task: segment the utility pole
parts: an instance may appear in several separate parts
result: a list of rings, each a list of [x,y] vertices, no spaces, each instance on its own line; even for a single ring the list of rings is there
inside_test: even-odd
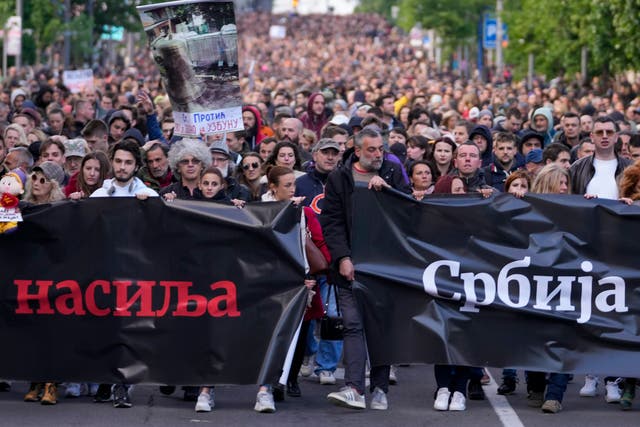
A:
[[[497,24],[496,33],[496,73],[498,78],[502,77],[503,71],[503,54],[502,50],[503,32],[503,26],[501,17],[503,9],[503,0],[497,0],[496,5],[496,26]]]
[[[22,19],[23,9],[22,0],[16,0],[16,16],[17,16],[21,19]],[[15,57],[15,65],[18,72],[20,71],[21,65],[21,50]]]

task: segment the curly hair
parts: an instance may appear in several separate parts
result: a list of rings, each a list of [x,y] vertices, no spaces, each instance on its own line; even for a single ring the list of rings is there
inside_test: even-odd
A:
[[[631,199],[635,201],[640,199],[640,192],[637,188],[640,181],[640,161],[637,161],[625,169],[622,176],[619,186],[620,193],[620,197],[626,197]]]
[[[187,138],[183,138],[183,139],[173,144],[168,154],[169,164],[173,174],[180,176],[178,164],[183,158],[190,155],[201,161],[203,170],[208,168],[211,166],[212,162],[210,151],[203,141],[197,139]]]

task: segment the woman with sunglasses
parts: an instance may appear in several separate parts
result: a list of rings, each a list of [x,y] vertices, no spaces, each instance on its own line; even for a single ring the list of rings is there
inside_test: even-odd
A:
[[[245,185],[250,190],[251,196],[251,201],[259,201],[261,196],[266,190],[266,186],[260,183],[260,180],[263,175],[263,161],[259,154],[255,152],[251,152],[245,154],[240,164],[236,169],[236,178],[240,184]]]
[[[65,176],[63,169],[56,163],[48,161],[33,168],[33,172],[27,181],[26,193],[24,201],[34,204],[44,204],[62,200],[66,197],[65,196],[60,186],[64,180]]]

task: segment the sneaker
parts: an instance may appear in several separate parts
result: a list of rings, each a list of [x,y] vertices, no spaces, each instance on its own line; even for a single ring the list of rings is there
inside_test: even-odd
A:
[[[272,413],[276,411],[275,407],[273,395],[270,391],[260,391],[257,395],[254,410],[261,413]]]
[[[94,402],[101,403],[108,402],[112,400],[112,384],[99,384],[98,388],[94,395]]]
[[[366,409],[365,397],[363,394],[359,394],[356,389],[347,385],[338,392],[333,392],[327,395],[327,399],[331,402],[339,406],[356,409]]]
[[[597,395],[597,390],[596,390],[598,382],[598,377],[589,374],[585,376],[585,382],[583,387],[579,390],[579,395],[583,397],[593,397]]]
[[[43,389],[44,383],[33,383],[33,381],[30,385],[29,391],[27,393],[24,397],[24,401],[27,402],[36,402],[40,400]]]
[[[388,403],[387,399],[386,394],[383,390],[376,386],[373,392],[370,405],[370,409],[377,410],[388,410]]]
[[[457,392],[454,392],[449,405],[449,411],[464,411],[466,408],[466,400],[465,396],[461,393],[456,391]]]
[[[336,383],[336,379],[333,373],[334,372],[324,370],[319,372],[319,381],[321,385],[335,385]]]
[[[57,402],[57,388],[55,383],[46,383],[44,387],[44,391],[43,395],[41,399],[41,404],[46,405],[55,405]]]
[[[616,403],[620,402],[621,398],[621,391],[619,385],[621,378],[619,378],[614,381],[608,381],[606,384],[605,401],[608,403]]]
[[[502,384],[498,387],[497,392],[497,394],[502,395],[509,395],[513,393],[515,391],[516,387],[516,378],[510,377],[503,377]]]
[[[546,400],[543,404],[541,408],[544,413],[550,413],[554,414],[559,412],[562,410],[562,406],[560,402],[557,400]]]
[[[272,386],[272,394],[274,401],[276,401],[280,402],[285,400],[285,389],[284,385],[278,383]]]
[[[447,387],[443,387],[439,389],[438,388],[436,398],[434,404],[434,409],[440,411],[447,411],[449,408],[449,402],[451,394]]]
[[[161,385],[163,386],[159,386],[159,391],[164,395],[170,395],[174,393],[176,389],[176,386],[170,385]]]
[[[527,405],[531,407],[534,407],[539,408],[543,405],[544,401],[544,393],[542,392],[529,391],[528,393],[527,400]]]
[[[481,384],[479,380],[473,380],[468,382],[468,386],[467,395],[470,400],[485,400],[485,394]]]
[[[623,410],[630,410],[632,406],[632,402],[635,396],[635,384],[629,384],[625,386],[620,402],[621,408]]]
[[[389,380],[389,384],[394,385],[398,384],[397,383],[397,366],[395,365],[391,365],[390,367]]]
[[[287,382],[286,391],[287,395],[291,396],[292,397],[300,397],[301,395],[301,391],[299,385],[297,381],[289,381]]]
[[[214,401],[211,392],[207,393],[201,392],[197,398],[197,402],[195,406],[195,412],[210,412],[214,406]]]
[[[64,392],[65,397],[69,398],[73,398],[78,397],[81,395],[81,385],[78,383],[66,383],[65,386],[65,394]]]
[[[303,362],[300,369],[300,375],[304,377],[308,377],[313,373],[314,369],[314,357],[312,356],[305,356],[303,360]]]
[[[129,395],[127,386],[123,384],[116,384],[113,389],[113,404],[114,408],[131,408],[132,406]]]

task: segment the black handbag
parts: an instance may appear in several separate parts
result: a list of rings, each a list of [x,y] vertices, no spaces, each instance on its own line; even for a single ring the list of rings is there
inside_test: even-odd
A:
[[[341,315],[338,301],[337,290],[335,290],[336,285],[330,284],[327,295],[327,301],[325,302],[324,313],[323,317],[321,318],[320,329],[320,337],[324,340],[343,340],[344,323]],[[334,289],[336,304],[336,310],[337,316],[329,316],[328,312],[329,310],[329,304],[332,289]]]

